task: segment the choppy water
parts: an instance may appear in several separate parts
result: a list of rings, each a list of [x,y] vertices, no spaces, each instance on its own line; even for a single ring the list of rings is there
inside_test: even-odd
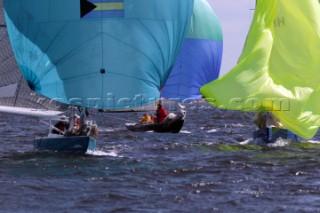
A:
[[[188,110],[186,122],[180,134],[151,133],[139,133],[127,131],[124,126],[125,122],[136,120],[141,113],[95,114],[102,133],[98,137],[97,151],[86,155],[38,152],[33,151],[33,139],[35,135],[45,135],[47,130],[44,125],[28,118],[0,114],[0,198],[1,212],[316,212],[320,211],[320,143],[293,143],[279,147],[245,146],[237,144],[249,138],[254,127],[246,116],[240,113],[215,110],[211,108],[204,110]]]

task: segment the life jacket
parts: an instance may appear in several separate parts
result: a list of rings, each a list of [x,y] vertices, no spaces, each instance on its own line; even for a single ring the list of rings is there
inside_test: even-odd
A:
[[[163,122],[167,115],[167,112],[163,106],[161,106],[157,109],[156,114],[156,120],[158,123]]]
[[[79,126],[79,118],[75,117],[74,122],[74,126]]]
[[[54,127],[62,131],[62,132],[57,131],[56,129],[52,129],[52,133],[55,134],[61,134],[68,129],[68,124],[64,121],[60,121],[54,125]]]
[[[140,120],[140,123],[144,124],[148,124],[153,123],[153,120],[151,116],[152,115],[146,114],[145,113],[144,118],[143,116]]]

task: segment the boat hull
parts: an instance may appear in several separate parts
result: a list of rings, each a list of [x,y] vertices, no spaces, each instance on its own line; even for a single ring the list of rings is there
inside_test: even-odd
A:
[[[48,137],[36,138],[34,142],[34,148],[37,150],[55,151],[60,152],[81,152],[94,151],[96,147],[96,140],[91,137],[87,136],[73,136],[67,137],[63,136],[65,137]]]
[[[184,119],[179,119],[169,122],[160,123],[154,124],[141,124],[137,123],[131,124],[126,124],[126,128],[131,131],[152,131],[164,133],[166,132],[173,133],[179,133],[184,123]]]

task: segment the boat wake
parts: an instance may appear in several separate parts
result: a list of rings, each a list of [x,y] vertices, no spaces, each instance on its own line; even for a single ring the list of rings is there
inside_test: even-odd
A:
[[[250,138],[246,140],[239,143],[241,145],[255,145],[260,146],[277,147],[282,147],[290,145],[292,143],[305,143],[316,144],[320,144],[320,141],[316,140],[309,140],[296,142],[292,142],[291,140],[279,138],[273,143],[268,143],[262,142],[259,140],[255,140],[252,138]]]
[[[117,155],[119,154],[114,151],[108,151],[96,150],[92,151],[88,150],[86,153],[87,155],[98,156],[104,156],[119,157],[123,157],[119,155]]]
[[[320,141],[314,140],[308,140],[305,142],[316,144],[320,144]]]
[[[180,133],[187,134],[191,134],[191,132],[186,130],[182,130],[184,131],[180,131]]]
[[[219,131],[216,129],[210,129],[212,130],[208,130],[207,133],[215,133]]]
[[[120,129],[122,128],[99,128],[99,134],[106,134],[114,132],[126,131],[126,129],[124,128]]]
[[[267,143],[262,140],[256,140],[258,139],[254,140],[253,138],[250,138],[246,140],[239,143],[241,145],[255,145],[260,146],[277,147],[281,147],[288,146],[291,142],[290,140],[279,138],[274,142],[272,143]]]

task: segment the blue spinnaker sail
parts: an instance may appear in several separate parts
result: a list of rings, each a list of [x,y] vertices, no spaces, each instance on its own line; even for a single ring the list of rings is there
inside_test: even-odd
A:
[[[178,57],[175,65],[160,95],[168,99],[173,99],[177,101],[184,102],[190,101],[201,98],[200,87],[210,82],[219,76],[222,57],[223,41],[222,30],[218,18],[209,4],[206,0],[195,0],[192,19],[190,24],[190,28]]]
[[[11,43],[19,66],[30,87],[36,92],[49,98],[57,100],[63,103],[110,110],[117,109],[132,108],[147,105],[159,98],[159,91],[164,85],[179,52],[181,46],[189,27],[193,6],[193,0],[37,0],[4,0],[6,20]]]

